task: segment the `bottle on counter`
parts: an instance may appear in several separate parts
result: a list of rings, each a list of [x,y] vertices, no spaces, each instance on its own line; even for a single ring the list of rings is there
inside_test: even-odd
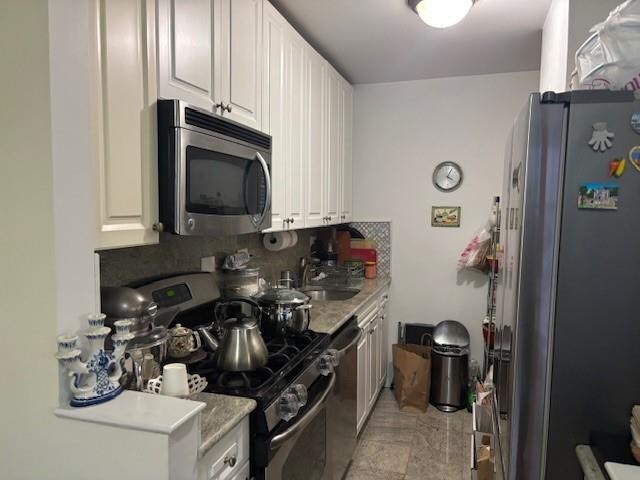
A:
[[[365,278],[368,279],[373,279],[377,278],[377,263],[373,261],[366,261],[364,266],[365,272]]]

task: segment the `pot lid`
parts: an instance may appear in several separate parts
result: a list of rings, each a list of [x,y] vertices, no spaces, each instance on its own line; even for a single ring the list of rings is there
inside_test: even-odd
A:
[[[282,286],[276,286],[268,289],[254,298],[259,302],[265,304],[292,305],[298,305],[307,304],[311,298],[304,293],[297,290]]]
[[[437,324],[433,332],[433,340],[435,345],[459,347],[464,348],[468,347],[470,342],[469,334],[466,328],[459,322],[451,320],[444,320]]]

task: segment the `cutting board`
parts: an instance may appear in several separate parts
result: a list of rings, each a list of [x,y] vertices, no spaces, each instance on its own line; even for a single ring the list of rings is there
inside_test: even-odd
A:
[[[640,466],[636,466],[624,464],[609,462],[605,462],[605,468],[611,479],[612,480],[640,480]]]

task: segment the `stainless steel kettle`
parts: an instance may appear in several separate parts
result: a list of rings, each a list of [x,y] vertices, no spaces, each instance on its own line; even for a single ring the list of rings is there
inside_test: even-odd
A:
[[[223,321],[221,325],[223,332],[217,352],[217,367],[224,371],[250,371],[266,365],[268,358],[268,351],[260,331],[257,318],[240,315],[236,318],[230,318]],[[250,304],[259,311],[259,307],[256,302],[245,298],[227,299],[226,304],[238,302]]]

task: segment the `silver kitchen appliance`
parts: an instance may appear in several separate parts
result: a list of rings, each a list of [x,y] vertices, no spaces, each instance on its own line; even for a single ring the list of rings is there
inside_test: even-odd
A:
[[[162,230],[181,235],[230,235],[257,232],[271,227],[271,136],[178,100],[158,100],[159,212]]]
[[[330,347],[337,357],[339,363],[335,369],[336,381],[334,392],[329,396],[328,411],[328,439],[330,466],[333,479],[339,480],[343,477],[350,463],[356,447],[357,439],[357,345],[363,334],[362,329],[358,327],[357,319],[353,318],[347,322],[332,340]]]
[[[640,399],[640,382],[636,381],[640,362],[640,304],[637,293],[640,234],[638,223],[640,196],[638,171],[630,164],[634,147],[640,144],[636,121],[640,114],[640,103],[631,92],[577,91],[565,93],[532,94],[516,120],[507,140],[500,232],[504,250],[498,278],[496,330],[511,329],[511,342],[500,341],[497,358],[509,372],[498,384],[499,411],[508,413],[499,433],[502,466],[509,480],[576,480],[584,478],[575,453],[575,445],[590,443],[591,436],[601,432],[628,436],[630,407]],[[618,158],[627,159],[627,170],[620,178],[608,177],[609,161]],[[501,390],[507,387],[506,408]],[[593,150],[603,138],[602,149]]]
[[[221,317],[216,313],[216,319],[222,330],[221,340],[217,350],[217,367],[221,370],[228,372],[252,371],[264,366],[268,360],[268,351],[260,331],[259,324],[260,308],[256,302],[248,298],[239,297],[226,300],[217,307],[216,312],[228,311],[229,307],[238,307],[242,304],[248,304],[254,309],[255,315],[247,316],[235,308],[236,316],[232,318]]]
[[[255,297],[262,311],[262,328],[265,332],[277,334],[283,334],[284,332],[295,333],[302,333],[307,330],[311,319],[311,308],[310,297],[302,292],[285,286],[292,281],[289,279],[279,279],[276,286],[268,289]]]
[[[461,323],[451,320],[446,320],[437,324],[433,331],[433,338],[431,358],[432,362],[430,403],[443,412],[454,412],[466,406],[466,388],[468,380],[469,346],[470,340],[468,331]]]

